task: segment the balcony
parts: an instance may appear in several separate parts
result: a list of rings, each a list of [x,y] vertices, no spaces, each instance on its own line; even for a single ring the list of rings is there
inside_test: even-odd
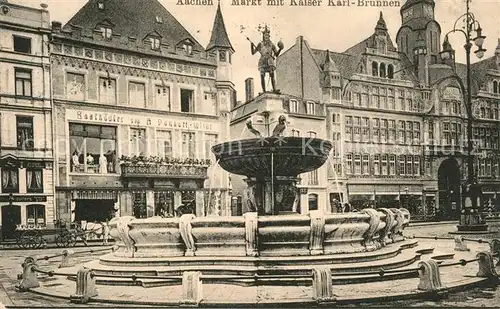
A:
[[[126,178],[166,178],[189,179],[207,179],[207,173],[210,162],[209,160],[186,159],[182,160],[175,159],[153,158],[127,159],[122,158],[120,163],[122,176]]]

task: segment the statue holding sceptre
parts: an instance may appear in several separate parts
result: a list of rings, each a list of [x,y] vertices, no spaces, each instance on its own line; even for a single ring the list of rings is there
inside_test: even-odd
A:
[[[266,25],[262,33],[263,33],[263,39],[257,46],[247,37],[251,44],[251,51],[252,55],[258,52],[261,54],[258,65],[260,73],[261,81],[261,85],[263,92],[266,92],[265,81],[265,77],[266,73],[269,73],[273,90],[276,94],[280,92],[276,89],[275,80],[275,75],[274,73],[276,69],[275,58],[277,58],[283,49],[284,47],[283,42],[279,41],[278,44],[278,50],[270,38],[270,30]]]

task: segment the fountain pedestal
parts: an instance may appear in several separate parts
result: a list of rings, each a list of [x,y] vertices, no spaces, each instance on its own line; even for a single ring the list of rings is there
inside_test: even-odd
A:
[[[295,214],[299,212],[298,205],[300,194],[296,185],[300,182],[300,178],[293,176],[277,176],[273,178],[269,177],[262,178],[250,177],[245,180],[247,185],[246,194],[246,199],[247,205],[250,211],[254,211],[261,215]]]

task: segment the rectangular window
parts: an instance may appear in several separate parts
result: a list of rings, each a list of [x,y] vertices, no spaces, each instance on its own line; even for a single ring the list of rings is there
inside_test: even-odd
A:
[[[138,128],[131,128],[130,131],[130,152],[132,156],[146,156],[147,154],[147,144],[146,129]]]
[[[24,150],[30,150],[34,149],[34,134],[33,121],[33,117],[18,116],[16,117],[17,137],[17,148]]]
[[[315,170],[313,171],[308,173],[308,185],[317,185],[319,184],[318,171],[319,170]]]
[[[32,71],[27,69],[15,68],[15,92],[17,96],[26,96],[31,97],[32,95]]]
[[[354,106],[361,106],[361,94],[359,93],[354,93]]]
[[[18,193],[19,191],[19,172],[18,168],[11,168],[3,167],[2,170],[2,193]]]
[[[315,103],[313,102],[307,102],[306,109],[306,113],[310,115],[314,115],[315,113]]]
[[[379,174],[380,176],[380,155],[374,155],[373,166],[374,175],[378,176]]]
[[[361,155],[357,154],[354,157],[354,168],[355,166],[354,174],[359,175],[361,175]]]
[[[31,54],[31,40],[30,38],[13,35],[14,49],[15,52],[25,53],[27,54]]]
[[[406,174],[409,175],[414,175],[413,166],[413,157],[411,155],[407,155],[409,156],[406,156]]]
[[[341,92],[340,94],[340,89],[336,88],[335,88],[333,89],[332,90],[332,99],[335,100],[340,100]]]
[[[389,175],[395,175],[396,171],[395,167],[396,167],[395,163],[396,159],[396,156],[394,155],[390,155],[389,158]]]
[[[346,141],[351,141],[353,140],[352,135],[352,127],[347,127],[346,125],[345,132],[346,136],[345,137]]]
[[[347,167],[346,174],[353,174],[353,161],[352,154],[347,154],[346,157],[346,165]]]
[[[218,136],[214,134],[205,134],[205,158],[210,159],[213,155],[211,148],[218,143]]]
[[[160,48],[160,40],[157,38],[152,38],[150,39],[151,45],[151,49],[154,50],[159,50]]]
[[[368,154],[364,154],[362,157],[362,174],[364,175],[368,175],[370,174],[369,167],[369,156]]]
[[[85,99],[85,76],[82,74],[71,73],[67,73],[66,87],[67,93],[67,98],[70,100],[84,101]]]
[[[386,155],[382,155],[381,158],[381,175],[389,175],[388,170],[388,156]]]
[[[401,144],[405,144],[406,142],[406,130],[405,121],[399,121],[399,143]]]
[[[421,168],[420,157],[421,156],[415,156],[414,159],[413,163],[414,165],[414,175],[419,176],[421,175],[420,168]]]
[[[187,132],[183,132],[182,135],[182,152],[184,157],[187,158],[195,158],[195,143],[196,145],[195,138],[195,133]]]
[[[290,113],[298,113],[298,101],[296,100],[290,100]]]
[[[99,80],[99,102],[112,105],[116,105],[117,101],[116,94],[117,94],[116,89],[116,81],[115,79],[100,77]]]
[[[399,158],[399,175],[405,175],[405,168],[406,166],[405,161],[405,157],[404,155],[400,155]]]
[[[171,111],[170,94],[170,89],[168,86],[164,86],[156,85],[155,88],[155,108],[160,110]]]
[[[98,173],[102,174],[111,173],[116,173],[117,166],[118,162],[116,152],[116,127],[70,123],[69,130],[71,163],[71,171],[75,173]]]
[[[110,28],[105,27],[101,27],[100,30],[103,38],[109,40],[112,38],[112,29]]]
[[[30,193],[43,193],[43,174],[41,169],[27,169],[26,172],[26,180],[27,192]]]
[[[180,90],[181,100],[181,112],[190,113],[194,113],[194,91],[192,90],[186,89],[182,89]]]
[[[162,157],[167,158],[172,157],[172,135],[171,131],[159,130],[158,129],[156,133],[157,135],[157,153],[159,157]]]
[[[130,81],[128,85],[129,87],[129,105],[133,107],[144,108],[146,107],[146,101],[145,84],[143,83],[131,82]]]
[[[26,206],[27,218],[27,225],[30,227],[44,227],[46,223],[45,220],[45,206],[43,205],[28,205]]]

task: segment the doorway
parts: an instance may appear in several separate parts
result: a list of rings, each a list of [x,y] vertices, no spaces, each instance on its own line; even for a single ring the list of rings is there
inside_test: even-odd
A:
[[[15,231],[17,225],[21,224],[21,207],[16,205],[6,205],[1,207],[2,208],[1,212],[2,216],[2,240],[15,239]]]
[[[439,207],[437,217],[441,220],[457,220],[460,214],[461,202],[460,198],[461,194],[460,181],[460,169],[456,159],[450,158],[441,163],[438,172]]]

